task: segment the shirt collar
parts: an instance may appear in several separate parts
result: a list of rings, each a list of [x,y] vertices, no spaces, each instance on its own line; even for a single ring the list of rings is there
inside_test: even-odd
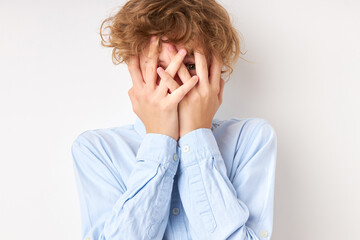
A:
[[[146,129],[145,126],[139,117],[136,114],[136,117],[134,125],[135,130],[136,130],[141,137],[145,137],[146,133]],[[213,118],[212,123],[211,130],[213,131],[219,124],[219,120],[215,118]]]

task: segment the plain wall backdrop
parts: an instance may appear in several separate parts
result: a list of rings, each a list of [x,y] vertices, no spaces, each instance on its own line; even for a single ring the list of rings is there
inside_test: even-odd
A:
[[[222,119],[256,117],[267,119],[275,129],[278,139],[278,152],[276,176],[274,224],[273,240],[318,240],[359,239],[358,232],[360,209],[360,4],[357,0],[252,1],[222,0],[222,4],[227,8],[235,26],[243,36],[242,50],[248,52],[242,57],[257,63],[250,63],[239,59],[229,82],[225,86],[223,103],[215,117]],[[119,126],[133,122],[135,118],[127,92],[131,85],[131,79],[125,65],[114,66],[111,61],[111,50],[100,46],[99,27],[102,20],[118,9],[125,1],[103,0],[26,1],[18,0],[0,0],[0,195],[0,219],[1,239],[42,239],[65,240],[80,239],[80,218],[79,205],[75,184],[70,147],[74,139],[84,130]]]

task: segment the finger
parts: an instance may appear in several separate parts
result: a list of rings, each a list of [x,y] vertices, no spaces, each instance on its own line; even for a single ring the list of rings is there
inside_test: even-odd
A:
[[[209,81],[211,86],[215,89],[219,89],[221,74],[222,64],[220,60],[214,55],[213,54],[212,61],[210,68],[210,77]]]
[[[221,106],[223,99],[223,92],[225,83],[224,79],[221,78],[220,81],[220,90],[218,96],[219,102]]]
[[[179,84],[171,77],[169,73],[165,71],[162,67],[158,67],[157,70],[158,75],[159,73],[160,79],[161,77],[160,83],[163,82],[169,88],[171,92],[174,92],[179,86]]]
[[[146,69],[145,80],[146,84],[150,87],[155,88],[157,76],[156,70],[158,62],[158,56],[159,54],[157,48],[157,38],[156,36],[152,36],[150,42],[149,50],[146,63]]]
[[[195,75],[196,76],[191,77],[188,81],[175,90],[172,94],[169,95],[170,101],[174,101],[174,104],[178,104],[191,89],[195,86],[199,79],[199,77]]]
[[[183,83],[190,79],[191,77],[191,76],[188,70],[184,64],[185,63],[181,63],[180,67],[177,73],[180,79]],[[167,44],[169,45],[168,50],[169,56],[171,60],[177,55],[177,53],[174,47],[171,44]]]
[[[197,51],[194,51],[195,62],[196,68],[196,73],[199,78],[199,87],[202,88],[208,87],[210,86],[208,77],[208,73],[207,62],[205,57],[206,56]]]
[[[168,91],[169,89],[165,82],[165,81],[160,80],[160,82],[157,88],[156,88],[157,90],[161,96],[165,96],[168,95]]]
[[[178,70],[180,66],[183,62],[184,58],[186,55],[186,50],[184,49],[180,49],[179,51],[174,57],[171,61],[166,70],[170,75],[171,77],[172,75],[173,79]],[[173,47],[170,45],[169,45],[169,46]]]
[[[137,55],[135,56],[131,56],[127,64],[128,69],[133,83],[133,85],[135,88],[139,88],[143,86],[145,84],[139,65],[139,56]]]

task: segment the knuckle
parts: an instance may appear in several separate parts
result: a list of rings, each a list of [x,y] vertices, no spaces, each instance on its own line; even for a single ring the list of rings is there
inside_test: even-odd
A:
[[[153,97],[148,94],[145,94],[144,99],[146,102],[152,105],[156,104],[156,102]]]
[[[138,93],[134,92],[132,93],[130,93],[129,96],[132,102],[136,102],[140,100],[139,99]]]
[[[134,93],[134,89],[132,86],[128,91],[128,95],[133,95]]]
[[[164,103],[160,105],[160,109],[163,111],[170,111],[171,107],[172,106],[168,103]]]
[[[209,97],[211,94],[211,92],[209,88],[204,88],[204,89],[203,93],[204,97]]]
[[[154,64],[155,62],[155,60],[153,56],[149,56],[151,57],[147,59],[146,62],[148,64]]]
[[[186,91],[182,88],[181,88],[176,91],[178,91],[181,98],[182,98],[186,95]]]
[[[168,82],[172,79],[170,75],[166,70],[163,75],[163,78],[162,79],[166,81],[164,82]]]
[[[199,93],[197,92],[196,91],[194,95],[193,93],[193,100],[197,102],[198,101],[202,98],[201,97]]]
[[[219,93],[220,89],[220,86],[214,86],[213,89],[216,94]]]

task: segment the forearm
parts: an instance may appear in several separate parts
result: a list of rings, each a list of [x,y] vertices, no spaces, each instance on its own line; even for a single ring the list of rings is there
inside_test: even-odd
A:
[[[82,235],[94,239],[162,239],[167,223],[173,182],[173,178],[176,172],[178,164],[178,160],[174,155],[176,152],[176,141],[168,136],[160,134],[147,134],[141,144],[136,157],[136,163],[126,183],[126,190],[120,194],[114,186],[118,186],[117,179],[111,178],[111,174],[106,171],[110,170],[96,159],[82,144],[74,144],[73,149],[78,187],[81,201],[82,215],[82,219],[84,226]]]

